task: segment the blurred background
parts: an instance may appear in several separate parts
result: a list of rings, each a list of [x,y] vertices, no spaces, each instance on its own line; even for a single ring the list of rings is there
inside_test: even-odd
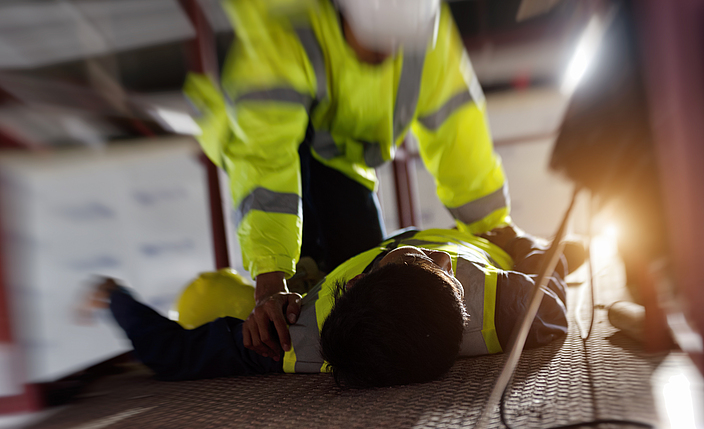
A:
[[[233,30],[217,0],[5,0],[0,3],[0,219],[2,243],[0,281],[0,415],[41,408],[41,387],[128,351],[109,323],[89,327],[75,323],[71,310],[95,273],[124,278],[146,302],[166,314],[180,291],[197,273],[228,265],[243,273],[226,180],[203,156],[193,136],[200,133],[181,88],[188,70],[218,70],[233,39]],[[704,7],[702,1],[636,2],[544,0],[458,0],[449,3],[487,100],[491,133],[508,175],[514,222],[532,234],[549,237],[554,233],[576,186],[584,187],[573,218],[573,232],[587,234],[591,210],[602,212],[591,228],[621,231],[619,246],[633,298],[648,309],[649,347],[655,350],[672,348],[672,333],[701,369],[704,292],[698,245],[704,240],[701,224],[704,197],[704,124]],[[387,232],[412,225],[422,228],[453,226],[452,217],[437,199],[432,177],[426,172],[411,139],[395,161],[380,168],[380,196]]]

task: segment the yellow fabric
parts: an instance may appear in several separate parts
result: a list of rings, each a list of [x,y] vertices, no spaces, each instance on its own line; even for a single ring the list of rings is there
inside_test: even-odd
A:
[[[497,272],[495,268],[486,266],[485,269],[484,307],[482,335],[484,339],[487,349],[490,354],[499,353],[503,351],[499,341],[495,326],[495,308],[496,304]]]
[[[487,120],[485,100],[478,85],[471,92],[473,100],[452,112],[439,128],[433,130],[426,128],[420,120],[413,124],[412,131],[419,141],[420,155],[426,167],[436,180],[437,194],[442,203],[449,208],[456,208],[501,189],[505,182],[501,160],[494,151]],[[451,18],[447,5],[443,5],[436,48],[429,52],[426,59],[417,113],[418,117],[423,118],[436,112],[450,99],[469,90],[476,77],[469,58],[463,48],[463,42]],[[479,234],[490,230],[506,220],[509,210],[505,208],[495,211],[483,219],[466,225],[460,221],[465,230],[474,234]]]
[[[286,373],[295,373],[295,365],[297,360],[295,351],[292,346],[290,351],[284,353],[283,364],[283,371]],[[321,371],[322,372],[330,372],[328,371]]]
[[[198,115],[195,119],[201,130],[198,139],[204,152],[216,166],[223,167],[222,156],[222,150],[223,144],[231,139],[231,129],[228,123],[226,104],[222,94],[209,77],[201,74],[189,73],[184,84],[184,94],[192,103],[194,108],[198,111]]]
[[[376,144],[384,161],[389,160],[411,126],[419,141],[423,160],[436,179],[439,198],[447,207],[455,208],[502,188],[504,177],[500,161],[493,151],[487,126],[484,102],[466,104],[458,109],[436,130],[429,130],[416,122],[395,137],[393,128],[395,102],[404,64],[404,53],[400,52],[377,66],[360,62],[343,37],[337,12],[330,0],[310,0],[305,3],[307,10],[306,25],[313,30],[323,54],[326,76],[324,88],[320,88],[313,64],[295,30],[305,24],[286,16],[276,5],[292,3],[287,0],[226,0],[223,5],[234,26],[237,36],[223,70],[221,82],[222,96],[215,85],[196,75],[189,76],[186,87],[189,97],[204,112],[198,122],[204,132],[199,138],[206,154],[229,173],[232,197],[237,208],[255,188],[301,195],[300,167],[297,148],[304,139],[309,119],[315,130],[329,131],[340,155],[328,159],[313,150],[315,158],[373,190],[378,186],[375,170],[365,164],[364,147]],[[245,266],[253,276],[270,271],[283,271],[291,276],[300,251],[302,222],[295,214],[268,213],[255,208],[240,220],[238,231]],[[419,98],[413,118],[431,114],[459,92],[468,91],[473,73],[448,7],[443,4],[436,46],[428,52],[423,66]],[[508,209],[503,209],[465,227],[468,232],[481,233],[506,220]],[[314,101],[313,106],[292,100],[252,98],[250,94],[282,89]],[[316,94],[323,92],[328,96],[316,101]]]

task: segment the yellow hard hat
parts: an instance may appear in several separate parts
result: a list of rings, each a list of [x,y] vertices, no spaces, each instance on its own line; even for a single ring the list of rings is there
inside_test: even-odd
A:
[[[228,316],[245,320],[255,307],[254,292],[254,287],[251,282],[229,267],[213,272],[207,272],[203,273],[185,288],[175,303],[174,308],[170,314],[171,318],[187,329],[193,329],[218,318]]]

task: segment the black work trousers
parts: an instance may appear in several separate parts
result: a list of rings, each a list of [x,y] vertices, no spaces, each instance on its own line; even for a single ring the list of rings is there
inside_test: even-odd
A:
[[[340,172],[323,164],[313,157],[310,148],[313,133],[310,126],[308,136],[299,148],[302,179],[303,215],[303,240],[301,256],[308,256],[314,259],[322,271],[329,272],[346,260],[383,242],[385,234],[378,198],[374,192]]]

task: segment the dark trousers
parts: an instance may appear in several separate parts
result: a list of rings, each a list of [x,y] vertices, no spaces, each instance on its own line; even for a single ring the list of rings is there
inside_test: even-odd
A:
[[[377,195],[359,183],[336,170],[325,166],[312,156],[309,145],[312,134],[309,126],[309,132],[305,142],[300,145],[299,150],[302,178],[303,208],[303,240],[301,256],[308,256],[314,259],[322,271],[329,272],[346,260],[377,245],[384,239],[385,233]]]
[[[272,359],[261,356],[243,346],[242,333],[242,320],[230,317],[221,318],[192,330],[185,329],[175,322],[164,317],[149,307],[137,301],[126,288],[120,288],[111,294],[110,309],[115,319],[132,343],[136,357],[155,372],[156,378],[170,381],[283,372],[282,361],[277,362]]]

